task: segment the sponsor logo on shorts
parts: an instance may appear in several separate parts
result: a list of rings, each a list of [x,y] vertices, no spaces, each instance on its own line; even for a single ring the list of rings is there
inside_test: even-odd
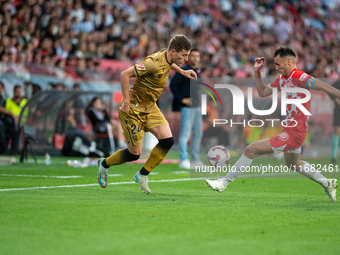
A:
[[[289,137],[288,133],[284,132],[285,133],[282,133],[278,135],[280,140],[285,141],[286,141],[290,138]]]

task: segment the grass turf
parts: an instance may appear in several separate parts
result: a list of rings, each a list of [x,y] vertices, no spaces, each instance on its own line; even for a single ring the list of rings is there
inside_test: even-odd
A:
[[[66,158],[52,158],[52,165],[36,164],[16,164],[12,166],[0,166],[0,189],[59,186],[72,185],[68,187],[43,189],[0,191],[0,254],[152,254],[329,254],[340,254],[340,236],[339,203],[329,203],[327,195],[319,185],[307,179],[295,178],[241,178],[230,184],[223,194],[211,191],[204,184],[204,180],[197,180],[173,182],[153,182],[148,184],[153,192],[150,196],[140,192],[137,184],[109,185],[105,190],[97,186],[71,186],[82,184],[96,184],[97,167],[80,168],[66,167]],[[158,180],[188,178],[190,173],[178,172],[178,165],[168,164],[161,164],[153,171],[158,174],[150,176],[150,180]],[[121,176],[109,177],[109,182],[131,182],[134,174],[143,165],[133,164],[126,164],[109,169],[111,174],[124,174]],[[277,165],[283,163],[269,158],[255,159],[254,164],[270,164]],[[307,160],[312,163],[328,163],[329,159]],[[83,176],[79,178],[48,178],[48,176]]]

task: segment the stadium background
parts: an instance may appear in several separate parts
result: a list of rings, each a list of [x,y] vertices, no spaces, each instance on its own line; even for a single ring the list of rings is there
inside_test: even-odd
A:
[[[106,103],[112,116],[116,117],[117,104],[121,100],[119,81],[119,75],[121,71],[161,48],[165,48],[170,38],[176,34],[182,33],[189,37],[194,47],[201,51],[201,77],[206,78],[219,78],[227,81],[231,79],[244,79],[245,86],[251,86],[254,59],[258,56],[266,56],[267,62],[262,73],[266,80],[272,80],[277,74],[272,58],[273,51],[279,45],[289,45],[297,54],[297,66],[306,72],[331,84],[339,78],[340,66],[340,54],[339,49],[340,27],[339,1],[314,0],[298,1],[245,0],[236,2],[227,0],[193,1],[167,1],[160,3],[149,1],[119,1],[115,2],[102,0],[64,1],[60,0],[52,1],[35,0],[19,1],[1,1],[0,22],[0,49],[1,55],[0,74],[6,88],[6,96],[12,97],[13,85],[19,84],[25,87],[25,96],[31,98],[33,84],[41,87],[43,91],[56,90],[72,90],[72,86],[76,83],[80,84],[82,91],[106,92],[112,95],[112,101],[106,97]],[[319,152],[328,152],[332,122],[332,103],[328,96],[313,91],[311,142]],[[30,125],[50,130],[39,138],[42,151],[54,148],[53,139],[54,133],[64,133],[64,129],[56,126],[51,114],[44,114],[44,119],[26,119],[21,124],[31,120]],[[180,117],[171,111],[172,96],[167,85],[159,101],[159,105],[168,118],[177,142],[179,130],[177,125],[173,125]],[[229,144],[233,150],[238,145],[240,151],[245,142],[243,136]],[[230,137],[235,137],[235,129],[227,130]],[[81,129],[90,129],[83,123],[78,123]],[[83,105],[91,99],[89,95],[83,100]],[[60,112],[67,105],[59,103]],[[222,108],[220,114],[229,115]],[[56,105],[48,105],[44,109],[52,108]]]
[[[26,164],[0,165],[0,254],[69,254],[73,255],[96,254],[235,254],[340,254],[339,217],[340,203],[328,203],[328,197],[320,186],[296,173],[272,174],[246,174],[229,186],[223,194],[210,191],[204,185],[204,180],[191,178],[189,171],[178,169],[178,164],[161,164],[151,173],[149,185],[153,193],[146,197],[130,179],[144,164],[124,164],[110,169],[109,186],[103,190],[96,182],[98,167],[94,165],[85,168],[66,166],[67,159],[83,161],[84,157],[71,158],[52,156],[50,165],[45,165],[45,156],[38,156],[38,165],[30,158]],[[334,0],[277,1],[267,0],[138,1],[86,0],[81,1],[67,0],[1,0],[0,5],[0,79],[6,85],[6,96],[11,97],[14,84],[25,86],[25,96],[30,97],[37,84],[44,90],[39,97],[50,95],[41,105],[39,99],[29,110],[36,113],[35,126],[39,130],[47,130],[38,145],[43,153],[54,148],[53,135],[57,132],[64,132],[64,126],[56,126],[54,122],[59,110],[67,110],[63,106],[73,94],[79,96],[79,106],[83,105],[95,95],[101,95],[114,116],[120,98],[119,72],[151,53],[167,46],[168,40],[177,33],[186,34],[201,52],[201,70],[203,79],[241,80],[249,87],[253,81],[253,61],[256,56],[266,56],[267,63],[263,71],[266,80],[271,80],[277,75],[272,60],[272,54],[277,45],[290,45],[298,54],[298,67],[316,77],[332,81],[339,78],[340,1]],[[307,159],[312,164],[330,167],[330,154],[323,148],[330,148],[330,133],[332,125],[332,104],[327,95],[315,93],[313,97],[314,131],[312,149],[327,156]],[[160,106],[169,119],[175,136],[179,133],[173,123],[179,122],[179,117],[170,111],[171,93],[167,86],[159,101]],[[270,165],[277,166],[285,162],[269,157],[259,157],[252,162],[254,166]],[[167,159],[178,159],[178,151],[174,149],[169,152]],[[71,90],[75,83],[81,84],[81,92]],[[338,173],[326,172],[327,178],[338,178]],[[263,100],[260,104],[269,108],[270,100]],[[221,116],[228,118],[228,111],[220,111]],[[246,141],[240,139],[239,148],[243,148]],[[232,155],[231,165],[239,158]],[[229,145],[237,147],[237,139]]]

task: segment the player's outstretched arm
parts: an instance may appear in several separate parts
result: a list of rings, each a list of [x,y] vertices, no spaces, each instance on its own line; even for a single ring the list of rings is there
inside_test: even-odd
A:
[[[337,89],[333,87],[332,86],[325,83],[318,79],[316,79],[315,84],[313,89],[317,90],[321,90],[329,94],[330,95],[340,99],[340,90]]]
[[[263,83],[261,75],[261,70],[265,63],[265,58],[263,57],[259,58],[256,58],[255,60],[254,69],[255,81],[257,90],[260,97],[264,97],[268,96],[272,94],[272,92],[271,88],[270,88]]]
[[[129,81],[131,77],[136,77],[134,71],[133,67],[131,67],[121,72],[120,78],[121,86],[121,87],[123,99],[123,103],[119,109],[124,112],[129,112],[130,106],[129,86]]]
[[[188,78],[195,79],[196,81],[197,77],[196,73],[192,70],[184,70],[180,68],[180,67],[173,63],[171,66],[171,70],[173,70],[179,73]]]

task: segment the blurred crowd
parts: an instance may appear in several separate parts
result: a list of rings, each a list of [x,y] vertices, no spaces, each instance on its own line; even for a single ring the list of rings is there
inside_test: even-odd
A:
[[[276,71],[272,60],[274,49],[280,45],[290,45],[298,54],[298,67],[316,77],[326,77],[339,78],[340,66],[340,0],[307,0],[303,1],[291,0],[242,0],[238,1],[226,0],[177,0],[153,1],[123,0],[117,1],[99,0],[2,0],[0,11],[0,47],[1,61],[0,72],[6,72],[14,63],[19,73],[24,72],[25,64],[30,63],[40,64],[64,72],[73,77],[88,79],[100,78],[99,59],[131,60],[137,62],[152,53],[166,47],[170,38],[176,34],[182,33],[190,38],[194,47],[201,51],[201,61],[202,77],[217,77],[228,76],[244,78],[252,77],[254,57],[265,56],[268,62],[263,75],[275,75]]]

